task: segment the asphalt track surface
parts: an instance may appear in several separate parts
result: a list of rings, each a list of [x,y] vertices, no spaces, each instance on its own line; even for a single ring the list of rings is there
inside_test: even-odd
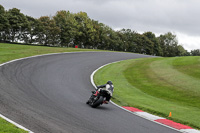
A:
[[[101,106],[95,109],[85,104],[91,94],[93,87],[90,81],[90,76],[94,70],[103,65],[111,62],[128,59],[147,57],[150,56],[126,53],[102,52],[82,52],[80,53],[70,53],[44,56],[21,60],[4,65],[0,69],[0,113],[21,125],[36,133],[112,133],[164,133],[175,133],[176,131],[132,114],[121,109],[111,104]]]

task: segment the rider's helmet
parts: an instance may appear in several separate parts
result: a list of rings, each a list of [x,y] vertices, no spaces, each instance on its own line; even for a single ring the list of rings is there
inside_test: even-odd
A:
[[[108,81],[107,84],[111,84],[109,85],[113,84],[112,81]]]

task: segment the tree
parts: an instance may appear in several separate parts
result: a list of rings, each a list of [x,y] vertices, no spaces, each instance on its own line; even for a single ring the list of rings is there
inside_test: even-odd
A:
[[[172,57],[177,55],[178,43],[178,39],[177,41],[176,35],[174,35],[170,32],[167,33],[163,35],[160,35],[158,38],[160,44],[163,51],[163,55],[162,56],[168,57]]]
[[[63,10],[60,11],[59,10],[53,18],[56,24],[60,29],[60,42],[61,46],[68,46],[68,44],[72,42],[74,37],[73,36],[73,30],[70,29],[72,29],[73,19],[73,14],[68,11],[69,12],[67,12]]]
[[[22,39],[22,37],[21,39],[23,33],[27,30],[28,26],[28,22],[26,17],[25,17],[23,13],[21,13],[19,9],[15,8],[12,8],[14,9],[10,9],[7,13],[7,16],[9,23],[10,26],[8,35],[10,40],[13,42],[17,41],[15,42],[17,42]]]
[[[115,31],[111,29],[110,31],[109,38],[109,44],[107,49],[110,50],[119,50],[120,49],[122,44],[118,35]]]
[[[102,29],[101,25],[98,21],[92,20],[92,22],[91,22],[93,26],[94,31],[92,32],[93,36],[93,40],[91,40],[91,47],[96,49],[100,43],[101,39],[100,38],[102,33]]]
[[[60,42],[60,35],[61,31],[59,27],[56,26],[56,23],[52,18],[49,23],[49,29],[48,27],[49,33],[49,44],[54,45],[52,46],[57,46],[55,45],[59,46]]]
[[[135,47],[135,52],[138,53],[152,55],[153,53],[153,43],[145,36],[138,33],[134,33],[134,41],[136,48]]]
[[[102,23],[98,24],[100,25],[100,35],[99,33],[100,37],[100,41],[97,47],[97,48],[105,50],[112,50],[116,47],[112,46],[114,45],[112,39],[115,38],[115,35],[113,35],[115,31],[114,31],[108,26]]]
[[[3,6],[1,4],[0,7],[0,41],[6,41],[7,40],[6,37],[6,31],[7,33],[10,25],[9,24],[8,18],[7,20],[6,12]]]
[[[200,49],[194,49],[196,50],[191,50],[191,55],[194,56],[200,56]]]
[[[188,56],[188,54],[187,49],[186,51],[182,45],[178,45],[177,48],[177,55],[175,56]]]
[[[119,31],[118,34],[120,37],[121,42],[122,40],[122,46],[123,44],[122,48],[124,52],[125,51],[134,52],[136,48],[135,39],[134,41],[135,37],[134,39],[135,33],[134,31],[131,31],[131,29],[123,29]]]
[[[46,45],[55,45],[57,43],[59,44],[60,39],[59,35],[61,30],[60,29],[56,24],[55,20],[52,19],[48,16],[43,16],[38,19],[39,23],[36,30],[38,34],[37,33],[37,38],[35,39],[39,42],[38,43],[48,46]]]
[[[23,39],[25,43],[31,43],[29,44],[34,43],[37,41],[35,40],[37,33],[37,29],[38,23],[39,25],[38,19],[36,19],[30,16],[26,16],[26,17],[28,21],[28,27],[26,33],[27,34],[23,34]]]
[[[93,24],[92,20],[88,17],[87,13],[83,12],[78,12],[80,13],[74,14],[74,17],[77,23],[76,22],[75,29],[76,33],[75,34],[75,40],[74,40],[76,44],[77,44],[81,47],[84,47],[89,48],[91,45],[92,47],[94,42],[96,30],[95,29],[93,26]]]
[[[49,37],[49,33],[48,31],[49,25],[48,25],[50,21],[50,18],[47,16],[43,16],[39,18],[38,21],[40,23],[38,23],[36,31],[37,31],[36,41],[40,44],[47,45],[49,44],[49,40],[48,40],[50,36]]]
[[[154,33],[150,32],[146,32],[142,35],[145,35],[153,44],[153,55],[160,56],[162,55],[162,51],[159,43],[157,38],[156,37]]]

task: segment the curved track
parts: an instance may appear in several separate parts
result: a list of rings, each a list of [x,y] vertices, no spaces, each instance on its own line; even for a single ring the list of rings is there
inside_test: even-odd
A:
[[[0,113],[29,129],[36,133],[97,133],[101,132],[128,133],[132,132],[141,133],[154,133],[158,132],[167,133],[172,133],[176,131],[144,119],[127,112],[111,104],[102,106],[96,109],[92,108],[85,104],[91,94],[90,92],[93,88],[93,87],[90,81],[90,76],[93,71],[100,66],[110,62],[127,59],[147,57],[149,56],[124,53],[100,52],[82,52],[80,53],[71,53],[55,55],[43,56],[18,61],[7,64],[0,67]]]

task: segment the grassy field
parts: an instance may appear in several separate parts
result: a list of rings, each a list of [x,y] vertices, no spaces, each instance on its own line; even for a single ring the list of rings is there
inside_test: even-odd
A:
[[[73,48],[69,48],[51,47],[42,46],[24,45],[10,44],[0,43],[0,64],[7,61],[20,58],[36,55],[46,54],[50,53],[54,53],[71,52],[89,51],[96,51],[98,50],[88,49]]]
[[[200,129],[200,57],[199,56],[195,57],[185,57],[163,58],[149,58],[129,60],[116,63],[107,66],[101,69],[94,75],[95,83],[98,85],[106,83],[107,80],[112,80],[115,86],[115,90],[113,96],[113,101],[122,106],[129,106],[136,107],[145,111],[167,118],[170,112],[172,112],[172,117],[168,118],[177,122],[191,126],[195,128]]]
[[[85,49],[73,48],[66,48],[50,47],[38,46],[22,45],[10,44],[0,43],[0,64],[11,60],[26,57],[36,55],[46,54],[50,53],[54,53],[71,52],[88,51],[96,51],[94,50]],[[11,124],[4,120],[5,119],[0,118],[0,133],[23,133],[27,131],[25,131],[20,129]]]

